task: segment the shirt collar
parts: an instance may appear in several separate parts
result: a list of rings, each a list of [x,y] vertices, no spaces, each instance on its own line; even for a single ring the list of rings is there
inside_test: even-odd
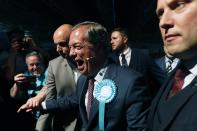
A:
[[[195,77],[197,74],[197,63],[195,66],[188,70],[194,75]]]
[[[120,54],[123,54],[127,57],[130,52],[131,52],[131,48],[129,46],[126,50],[125,49],[123,53]]]
[[[103,66],[99,71],[94,78],[95,81],[98,82],[102,81],[104,77],[108,67],[107,64],[108,66],[108,60],[106,60]]]

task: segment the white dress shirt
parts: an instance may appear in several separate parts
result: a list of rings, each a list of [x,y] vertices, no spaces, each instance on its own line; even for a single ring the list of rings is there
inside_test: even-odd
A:
[[[132,51],[130,47],[129,46],[126,50],[125,49],[123,53],[120,53],[119,58],[120,64],[122,67],[122,59],[121,55],[124,54],[125,56],[126,62],[127,60],[127,65],[129,65],[131,59],[131,55]]]
[[[196,77],[197,73],[197,63],[195,66],[190,69],[189,70],[190,73],[185,77],[183,87],[182,85],[182,89],[183,89],[190,84],[195,77]]]

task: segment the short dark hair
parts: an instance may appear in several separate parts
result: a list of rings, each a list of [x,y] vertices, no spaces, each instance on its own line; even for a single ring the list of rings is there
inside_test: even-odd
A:
[[[111,47],[109,41],[109,36],[107,31],[105,27],[98,23],[90,21],[86,21],[81,23],[80,23],[76,25],[72,28],[72,32],[73,31],[82,26],[85,26],[87,28],[86,35],[87,38],[89,42],[90,42],[94,45],[102,44],[106,53],[109,53],[111,49]]]
[[[126,28],[118,27],[116,28],[114,28],[111,32],[111,34],[116,31],[119,32],[124,36],[128,38],[128,30]]]

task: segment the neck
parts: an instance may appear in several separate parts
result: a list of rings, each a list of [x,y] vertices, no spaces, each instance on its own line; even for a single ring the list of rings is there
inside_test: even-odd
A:
[[[106,56],[104,52],[103,54],[99,55],[99,57],[96,57],[96,61],[93,63],[94,69],[94,71],[93,69],[89,76],[94,76],[99,72],[101,68],[103,68],[104,65],[105,67],[105,63],[107,59],[107,54]]]

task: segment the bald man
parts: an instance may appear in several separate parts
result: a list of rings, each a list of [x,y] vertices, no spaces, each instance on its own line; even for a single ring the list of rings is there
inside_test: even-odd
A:
[[[75,90],[75,85],[78,78],[80,74],[79,73],[76,68],[74,63],[71,60],[68,55],[69,55],[69,47],[68,49],[69,36],[72,29],[72,25],[66,24],[64,24],[55,30],[53,37],[54,43],[56,46],[56,50],[59,54],[60,56],[50,61],[48,66],[47,85],[47,86],[39,95],[32,99],[28,100],[26,104],[30,104],[31,106],[35,106],[42,102],[44,99],[54,99],[72,94]],[[74,114],[69,114],[70,116],[66,115],[66,116],[62,115],[61,111],[59,111],[57,115],[57,113],[51,114],[42,114],[38,120],[36,127],[36,131],[50,131],[48,130],[57,131],[73,131],[75,127],[76,122]],[[71,121],[71,119],[73,119],[73,123],[65,122],[66,121]]]

